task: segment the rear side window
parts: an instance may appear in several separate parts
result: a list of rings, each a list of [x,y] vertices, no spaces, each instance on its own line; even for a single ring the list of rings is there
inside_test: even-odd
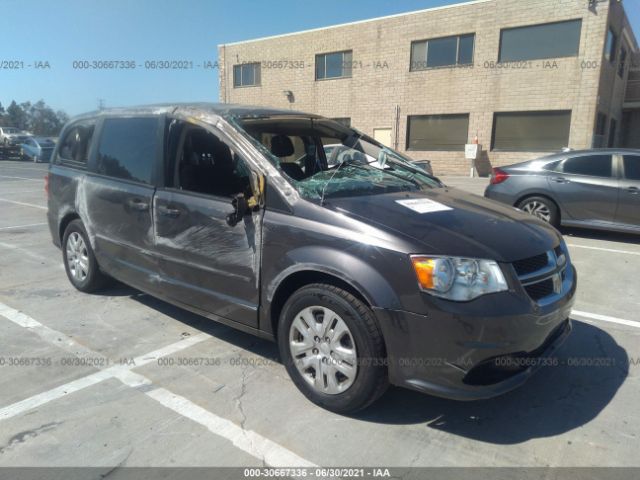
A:
[[[105,119],[102,129],[98,150],[98,162],[97,171],[101,174],[117,178],[151,184],[154,166],[157,156],[159,119],[152,117],[145,118],[117,118]]]
[[[95,125],[92,123],[88,123],[73,126],[65,135],[60,145],[59,152],[59,157],[63,163],[70,161],[79,164],[87,164],[90,147]]]
[[[628,155],[624,155],[624,167],[625,175],[626,179],[632,180],[636,180],[640,181],[640,156]]]
[[[612,159],[611,155],[588,155],[586,156],[574,157],[566,160],[563,165],[563,172],[567,174],[574,174],[598,177],[612,177]]]

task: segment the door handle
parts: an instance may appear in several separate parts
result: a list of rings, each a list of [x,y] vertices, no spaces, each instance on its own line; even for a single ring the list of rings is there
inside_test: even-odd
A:
[[[566,178],[562,177],[551,177],[550,180],[554,182],[563,184],[566,183],[571,183]]]
[[[133,209],[139,211],[147,211],[149,208],[149,204],[145,202],[138,198],[134,198],[136,199],[132,199],[127,202],[128,206]]]
[[[636,195],[640,194],[640,189],[637,187],[628,187],[627,190],[627,192],[631,194]]]
[[[160,205],[162,206],[158,206],[158,213],[161,215],[174,218],[179,216],[182,212],[178,209],[171,208],[164,206]]]

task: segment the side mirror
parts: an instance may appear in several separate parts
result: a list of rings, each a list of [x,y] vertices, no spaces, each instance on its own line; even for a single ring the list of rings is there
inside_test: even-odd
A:
[[[249,209],[247,200],[243,194],[238,194],[234,196],[231,203],[234,208],[234,212],[227,215],[226,220],[229,226],[233,227],[239,223],[243,218]]]

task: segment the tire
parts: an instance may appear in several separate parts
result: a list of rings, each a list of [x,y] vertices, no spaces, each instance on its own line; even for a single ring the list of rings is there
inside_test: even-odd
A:
[[[62,247],[64,265],[69,280],[74,287],[80,291],[87,293],[95,292],[106,285],[108,277],[101,272],[90,243],[85,229],[81,221],[77,219],[70,222],[66,228],[63,236]]]
[[[553,201],[548,198],[539,196],[531,196],[522,200],[518,203],[517,207],[526,212],[558,228],[560,221],[560,216],[558,207]]]
[[[328,284],[312,284],[295,291],[284,305],[278,326],[278,345],[282,361],[297,388],[312,402],[328,410],[338,413],[351,413],[365,408],[378,399],[387,389],[388,383],[383,336],[372,312],[364,303],[347,291]],[[322,328],[326,326],[325,337],[320,339]],[[306,330],[306,336],[301,335],[301,330]],[[322,376],[315,374],[320,369]],[[293,348],[297,352],[294,358]]]

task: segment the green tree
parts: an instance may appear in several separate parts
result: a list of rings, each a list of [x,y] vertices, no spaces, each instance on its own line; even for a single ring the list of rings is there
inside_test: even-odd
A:
[[[7,109],[8,126],[13,126],[22,129],[26,129],[28,125],[28,118],[27,114],[24,110],[21,105],[19,105],[13,100]]]

